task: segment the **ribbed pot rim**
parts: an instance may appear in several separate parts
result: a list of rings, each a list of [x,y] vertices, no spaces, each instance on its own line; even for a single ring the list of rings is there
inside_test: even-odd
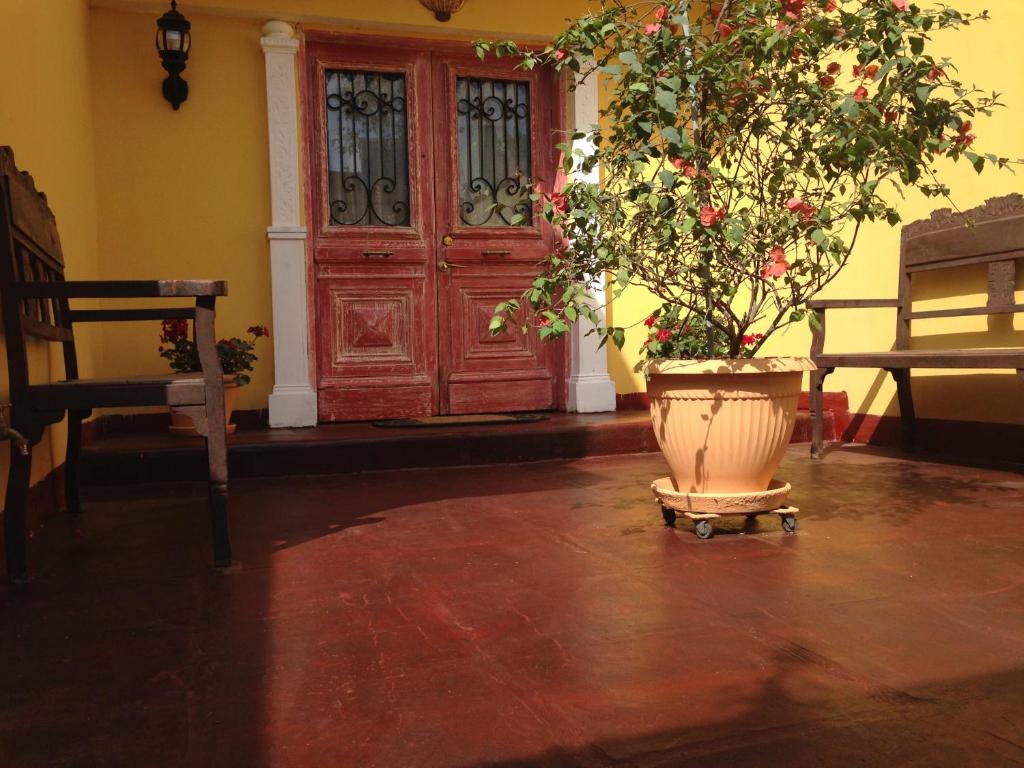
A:
[[[654,359],[647,364],[646,374],[681,374],[685,375],[702,374],[739,374],[800,372],[817,370],[817,365],[808,357],[765,357],[763,358],[717,359],[696,360],[692,359],[670,359],[666,358]]]

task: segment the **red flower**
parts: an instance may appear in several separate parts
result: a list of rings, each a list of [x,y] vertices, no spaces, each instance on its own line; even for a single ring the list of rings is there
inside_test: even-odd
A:
[[[654,314],[649,315],[644,321],[644,325],[648,327],[652,327],[656,322],[657,318]]]
[[[927,79],[930,81],[935,81],[940,77],[944,75],[944,70],[940,67],[933,65],[927,74]]]
[[[667,329],[659,329],[656,334],[656,339],[660,342],[666,342],[670,340],[671,336],[671,332]]]
[[[557,192],[551,195],[549,199],[555,212],[559,214],[565,214],[569,209],[569,204],[565,195]]]
[[[788,18],[795,20],[799,19],[800,14],[801,14],[806,3],[806,0],[783,0],[782,7],[783,14]]]
[[[674,168],[685,176],[692,179],[697,177],[698,171],[696,167],[682,158],[677,157],[670,160]]]
[[[669,72],[666,70],[660,70],[657,74],[658,79],[659,78],[665,78],[669,76]]]
[[[972,130],[973,125],[971,121],[967,120],[968,121],[964,121],[959,129],[959,134],[966,134]]]
[[[873,79],[879,70],[879,66],[875,64],[871,64],[863,69],[863,75],[865,79]]]
[[[835,10],[837,6],[836,0],[827,0],[827,1],[824,7],[824,12],[831,12]]]
[[[669,15],[669,11],[668,7],[663,5],[658,8],[655,13],[655,19],[659,22],[663,22],[667,19]]]
[[[763,339],[763,334],[757,333],[759,334],[750,334],[742,336],[742,344],[746,346],[750,346]]]
[[[859,64],[853,66],[852,72],[854,77],[860,77],[862,66]]]
[[[700,212],[700,223],[706,228],[712,227],[724,220],[726,213],[726,209],[724,206],[717,210],[709,206],[703,206]]]
[[[267,327],[262,325],[256,325],[247,329],[247,333],[248,333],[258,338],[261,337],[269,337],[269,331]]]
[[[835,82],[834,78],[828,75],[824,75],[819,78],[819,83],[821,87],[826,89],[830,88],[834,86]]]
[[[893,7],[902,12],[908,11],[908,4],[907,0],[892,0]]]
[[[785,258],[785,252],[782,247],[776,246],[768,254],[771,260],[761,269],[761,277],[776,279],[784,274],[788,269],[790,265]]]
[[[661,31],[663,27],[661,23],[652,23],[647,25],[644,29],[645,34],[650,35],[654,35]]]
[[[719,34],[721,39],[726,39],[735,31],[734,27],[723,21],[719,24],[718,29]]]
[[[185,318],[176,320],[166,320],[161,323],[161,335],[160,340],[162,343],[173,344],[188,338],[188,322]]]
[[[828,75],[836,75],[841,71],[842,67],[838,62],[833,62],[828,65],[827,70]]]
[[[569,53],[566,49],[560,48],[554,52],[554,57],[556,61],[562,61],[569,57]]]
[[[884,118],[887,123],[895,122],[898,117],[897,111],[893,110],[887,110],[884,114]]]
[[[858,102],[863,101],[867,97],[868,93],[867,89],[863,86],[859,86],[856,90],[854,94],[854,100]]]
[[[805,223],[809,223],[816,212],[816,208],[808,203],[799,198],[791,198],[786,204],[787,211],[795,215],[799,215],[803,217]]]

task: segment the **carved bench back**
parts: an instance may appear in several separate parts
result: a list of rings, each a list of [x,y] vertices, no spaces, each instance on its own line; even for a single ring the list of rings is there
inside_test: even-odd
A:
[[[24,298],[18,294],[18,285],[27,282],[55,282],[64,280],[64,262],[54,216],[43,193],[38,191],[31,176],[17,168],[11,147],[0,146],[0,301],[2,307],[12,401],[16,406],[28,383],[28,365],[26,349],[26,336],[64,344],[66,375],[71,378],[77,374],[67,300]]]
[[[906,225],[902,230],[900,277],[898,296],[900,303],[896,349],[909,349],[911,320],[916,319],[1024,312],[1024,306],[1015,303],[1016,262],[1024,257],[1024,195],[1012,194],[1002,197],[989,199],[985,204],[960,214],[944,209],[936,211],[927,219]],[[987,306],[922,312],[913,312],[911,304],[912,277],[919,273],[981,264],[988,265]]]

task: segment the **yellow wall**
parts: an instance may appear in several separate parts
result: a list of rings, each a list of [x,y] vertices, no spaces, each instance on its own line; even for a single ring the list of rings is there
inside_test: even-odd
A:
[[[4,0],[3,24],[8,33],[0,50],[0,144],[13,146],[19,167],[32,173],[38,188],[46,193],[57,220],[70,279],[95,279],[98,274],[93,137],[89,81],[88,9],[85,0]],[[64,429],[52,428],[34,453],[33,480],[38,481],[63,459]],[[59,345],[35,345],[30,357],[33,381],[45,381],[64,377]],[[99,351],[98,334],[87,328],[78,336],[82,375],[91,375]],[[6,485],[8,443],[0,443],[0,491]],[[7,380],[0,380],[0,401],[7,401]],[[6,370],[5,353],[0,361],[0,369]]]
[[[952,57],[964,82],[975,82],[986,91],[999,91],[1007,108],[974,120],[979,150],[1020,159],[1024,154],[1020,126],[1024,121],[1024,57],[1008,54],[1019,47],[1017,31],[1024,26],[1024,2],[1013,0],[961,0],[955,5],[960,11],[977,12],[988,7],[994,21],[935,36],[933,53]],[[914,374],[915,403],[919,417],[1024,423],[1024,411],[1020,407],[1020,380],[1004,373],[950,373],[919,371]],[[836,298],[896,297],[899,230],[882,223],[864,227],[849,266],[821,297]],[[1024,316],[1012,321],[1010,317],[980,317],[916,322],[913,347],[1024,346]],[[895,315],[893,310],[848,310],[829,314],[826,351],[873,351],[890,349],[894,341]],[[914,285],[915,308],[921,309],[985,305],[985,268],[968,268],[941,276],[930,276]],[[958,166],[948,162],[940,168],[940,176],[951,186],[955,202],[962,210],[983,203],[986,198],[1024,190],[1024,175],[990,170],[979,177],[965,161]],[[852,411],[879,415],[896,413],[895,390],[890,378],[876,370],[839,370],[826,380],[827,391],[848,391]],[[609,350],[609,366],[619,392],[643,391],[643,377],[632,372],[644,334],[641,326],[630,333],[623,351]],[[630,289],[614,306],[614,323],[627,325],[644,319],[656,305],[644,291]],[[804,324],[773,337],[762,352],[766,355],[808,354],[811,335]],[[942,201],[914,194],[899,204],[905,223],[926,217],[935,208],[948,206]],[[1024,288],[1024,275],[1018,275],[1018,289]],[[1018,302],[1024,303],[1024,291],[1018,290]]]
[[[259,21],[193,14],[194,46],[185,75],[190,87],[189,98],[176,113],[161,95],[162,72],[153,42],[156,15],[93,9],[88,27],[93,51],[91,92],[94,109],[100,268],[103,279],[228,279],[230,295],[218,303],[217,331],[221,336],[243,335],[251,324],[272,324],[269,259],[265,233],[269,220],[269,187],[264,75]],[[154,323],[105,326],[103,368],[111,375],[167,372],[167,362],[157,354],[159,327]],[[273,381],[272,343],[262,341],[252,385],[240,391],[240,408],[264,408]]]

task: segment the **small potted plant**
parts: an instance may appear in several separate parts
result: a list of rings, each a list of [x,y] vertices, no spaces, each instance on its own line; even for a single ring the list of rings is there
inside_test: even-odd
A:
[[[254,325],[247,329],[248,341],[236,337],[217,341],[217,352],[224,376],[225,404],[225,420],[228,434],[232,434],[237,427],[231,421],[238,389],[250,383],[248,372],[253,371],[253,363],[258,359],[254,352],[257,340],[269,336],[269,330],[264,325]],[[189,320],[164,320],[161,329],[159,355],[170,362],[171,369],[179,373],[200,372],[201,368],[195,341],[189,333]],[[197,435],[196,430],[190,417],[172,407],[170,432],[179,435]]]
[[[543,51],[508,42],[477,42],[478,55],[519,56],[525,69],[543,66],[574,72],[575,82],[601,76],[608,95],[599,126],[581,128],[561,146],[565,187],[536,191],[532,199],[563,236],[526,294],[498,305],[490,328],[500,334],[529,306],[541,338],[562,335],[580,316],[590,319],[605,342],[624,345],[626,327],[602,324],[593,302],[592,276],[608,275],[613,298],[632,285],[650,291],[656,299],[643,352],[655,431],[670,466],[676,491],[694,494],[766,492],[792,433],[803,372],[814,367],[806,358],[754,358],[772,336],[793,323],[815,321],[805,304],[846,266],[865,222],[899,223],[902,190],[948,197],[949,191],[935,174],[938,161],[967,161],[980,173],[988,165],[1006,167],[1008,159],[977,152],[972,119],[998,105],[997,97],[959,82],[953,62],[932,55],[930,35],[988,18],[941,5],[900,0],[740,0],[641,2],[603,0],[600,9],[576,20]]]

